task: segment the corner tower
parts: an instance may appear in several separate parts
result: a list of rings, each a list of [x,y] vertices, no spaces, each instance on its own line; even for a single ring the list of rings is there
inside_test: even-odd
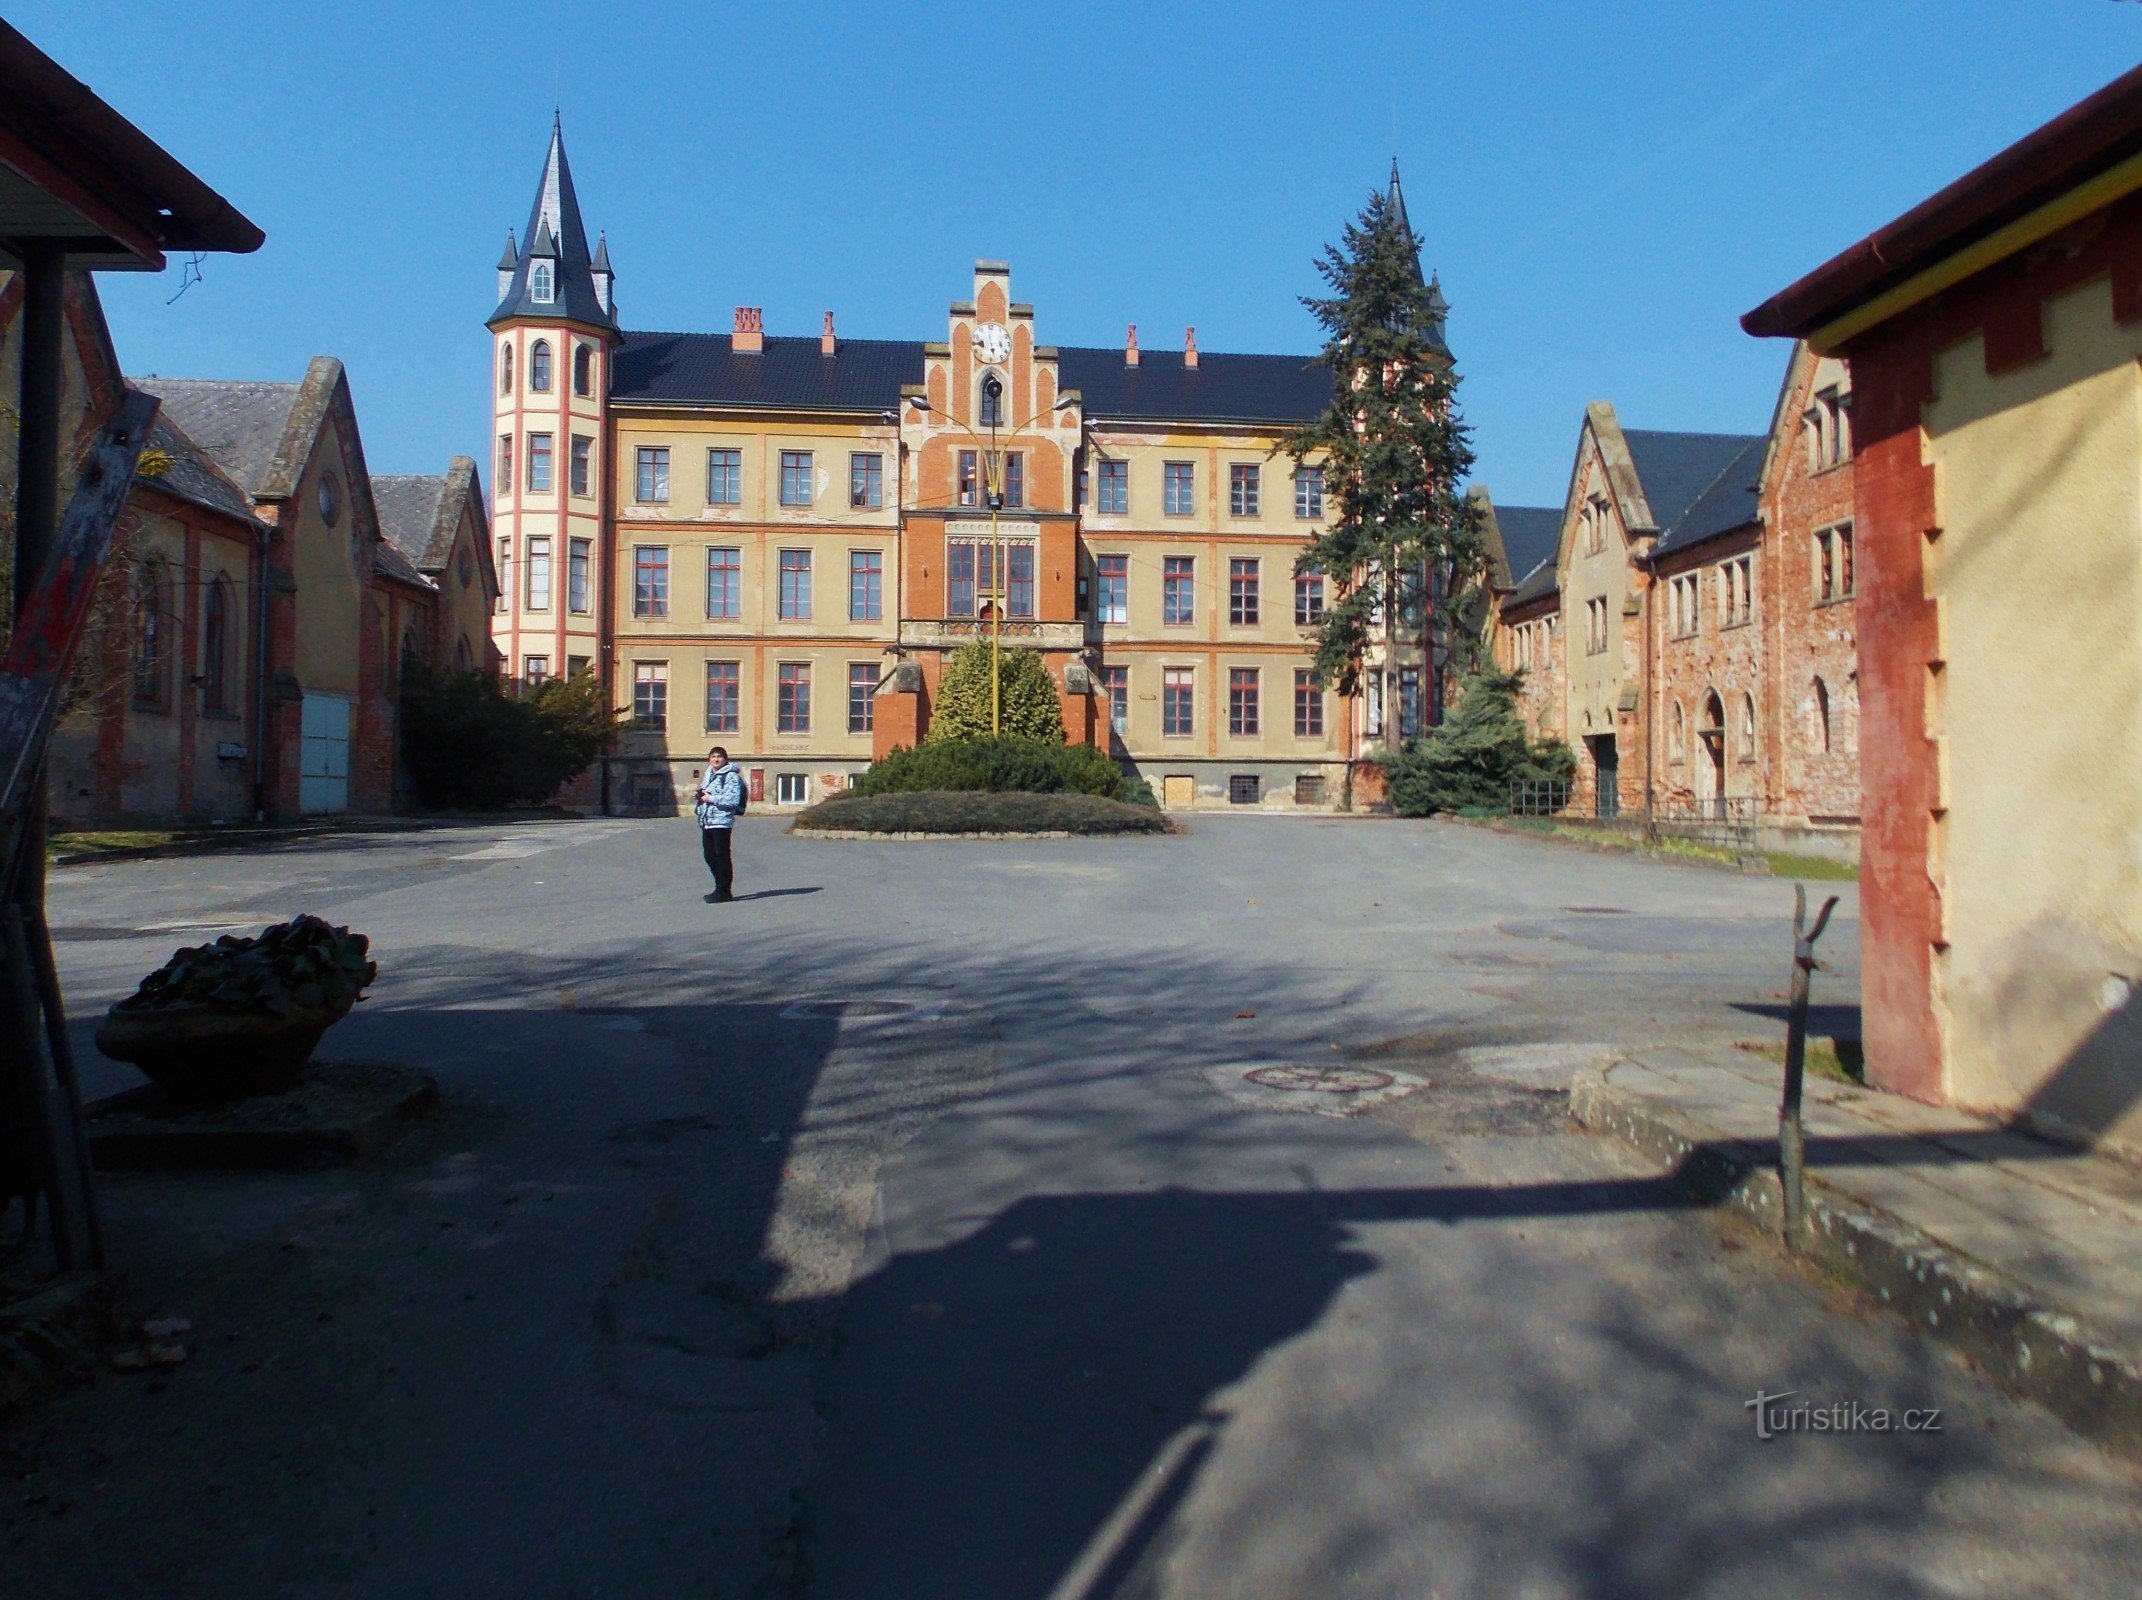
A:
[[[608,401],[613,353],[620,342],[606,240],[590,251],[556,117],[526,229],[498,264],[500,299],[487,324],[495,341],[490,379],[494,398],[493,523],[501,595],[492,633],[511,677],[528,679],[580,670],[606,671],[608,576],[603,534],[608,497]]]

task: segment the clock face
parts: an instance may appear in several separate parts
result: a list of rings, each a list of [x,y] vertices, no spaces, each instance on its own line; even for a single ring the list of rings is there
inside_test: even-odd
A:
[[[1005,362],[1011,353],[1011,339],[1008,330],[1000,323],[991,322],[981,324],[975,329],[974,336],[976,351],[984,362],[993,364]]]

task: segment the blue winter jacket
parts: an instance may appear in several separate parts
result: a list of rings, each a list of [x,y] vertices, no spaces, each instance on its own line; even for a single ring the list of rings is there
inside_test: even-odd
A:
[[[737,813],[745,809],[746,797],[742,770],[732,762],[717,769],[710,769],[702,775],[700,787],[702,798],[695,804],[695,814],[701,828],[727,830],[733,828]]]

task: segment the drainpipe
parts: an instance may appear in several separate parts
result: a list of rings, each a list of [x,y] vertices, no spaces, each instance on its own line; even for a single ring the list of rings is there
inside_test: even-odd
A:
[[[65,255],[49,241],[24,244],[18,252],[23,278],[13,593],[14,616],[19,621],[56,537],[58,514]],[[15,885],[1,886],[30,913],[43,905],[45,873],[46,773],[39,768],[26,807]]]
[[[1655,596],[1656,574],[1655,565],[1647,555],[1645,566],[1647,581],[1642,599],[1644,640],[1642,700],[1639,709],[1645,732],[1644,754],[1645,800],[1645,820],[1647,829],[1651,827],[1655,812],[1654,775],[1654,751],[1656,731],[1652,718],[1654,703],[1654,610],[1650,602]]]
[[[271,530],[263,525],[256,535],[252,576],[255,606],[255,667],[253,701],[252,783],[256,823],[267,820],[265,780],[270,658],[269,565]]]

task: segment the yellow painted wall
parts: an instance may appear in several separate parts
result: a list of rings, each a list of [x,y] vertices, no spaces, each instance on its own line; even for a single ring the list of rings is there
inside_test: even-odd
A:
[[[1589,429],[1585,435],[1585,460],[1564,533],[1566,560],[1563,568],[1561,629],[1563,633],[1568,686],[1567,734],[1572,740],[1614,731],[1623,677],[1623,606],[1629,579],[1629,558],[1624,531]],[[1587,552],[1577,513],[1594,495],[1606,498],[1609,527],[1599,552]],[[1585,604],[1595,596],[1606,598],[1607,631],[1604,651],[1592,651]]]
[[[1947,817],[1936,826],[1934,857],[1949,947],[1936,955],[1937,1014],[1946,1028],[1948,1091],[1961,1104],[2006,1112],[2026,1106],[2048,1121],[2142,1148],[2142,1022],[2131,990],[2142,974],[2142,371],[2142,325],[2113,322],[2109,281],[2099,278],[2045,305],[2046,358],[1991,378],[1977,337],[1943,354],[1926,418],[1942,532],[1928,549],[1927,586],[1936,606],[1945,666],[1930,685],[1929,723],[1936,736]]]
[[[293,572],[297,587],[296,671],[300,684],[308,690],[357,697],[359,690],[360,585],[352,549],[352,477],[336,425],[331,421],[322,427],[314,456],[284,514],[290,519]],[[322,477],[331,472],[336,480],[338,508],[332,526],[321,515],[318,490]]]

